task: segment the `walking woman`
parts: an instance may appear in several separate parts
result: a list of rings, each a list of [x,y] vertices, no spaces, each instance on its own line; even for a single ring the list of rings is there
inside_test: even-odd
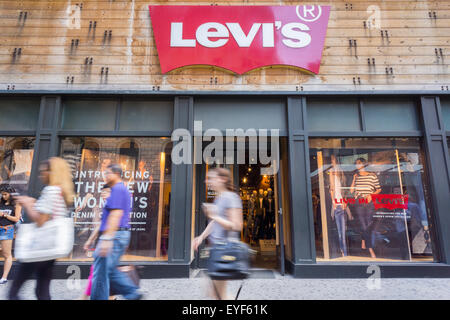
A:
[[[208,225],[202,234],[194,239],[193,244],[194,250],[197,250],[200,244],[208,237],[209,245],[226,240],[228,236],[240,239],[240,234],[243,225],[242,204],[240,197],[234,191],[231,172],[227,169],[221,168],[217,168],[209,171],[207,175],[205,183],[217,194],[213,204],[203,204],[203,211],[210,221]],[[224,300],[230,299],[227,292],[227,281],[223,280],[212,280],[213,297]]]
[[[346,212],[348,215],[351,221],[352,217],[346,204],[343,200],[343,196],[345,184],[345,176],[335,155],[332,153],[331,158],[332,169],[330,171],[330,191],[332,202],[332,206],[331,217],[335,220],[338,231],[339,243],[340,250],[342,257],[347,256],[346,231]]]
[[[7,185],[0,187],[1,194],[0,205],[0,242],[2,249],[2,254],[5,260],[4,265],[4,269],[2,277],[0,280],[0,284],[6,284],[8,275],[10,271],[12,264],[12,246],[14,235],[14,226],[21,218],[21,206],[16,204],[11,195],[15,193],[15,189]]]
[[[72,204],[74,196],[74,189],[70,169],[68,163],[62,158],[54,157],[41,163],[39,170],[41,182],[46,185],[42,191],[40,198],[37,200],[33,198],[25,196],[20,196],[16,198],[16,202],[23,206],[28,215],[28,217],[40,227],[48,220],[67,216],[68,212],[67,206]],[[35,292],[38,300],[50,300],[50,283],[52,276],[53,267],[55,260],[24,263],[20,263],[16,277],[13,282],[9,294],[9,300],[19,300],[18,293],[24,282],[31,278],[34,272],[36,275],[36,287]]]

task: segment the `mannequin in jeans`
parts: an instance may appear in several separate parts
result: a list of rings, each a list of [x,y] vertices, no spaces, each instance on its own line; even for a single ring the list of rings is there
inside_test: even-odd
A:
[[[345,185],[345,177],[337,159],[335,155],[332,153],[331,158],[332,169],[330,171],[330,193],[332,201],[332,206],[331,215],[332,219],[336,221],[336,225],[338,230],[339,241],[339,245],[342,257],[347,256],[346,231],[346,220],[345,215],[347,211],[349,220],[353,219],[347,207],[347,204],[342,200],[343,196],[343,188]]]

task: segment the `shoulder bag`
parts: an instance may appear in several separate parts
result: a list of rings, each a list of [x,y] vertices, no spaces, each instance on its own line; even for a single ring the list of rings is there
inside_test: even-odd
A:
[[[208,269],[208,273],[211,279],[216,280],[239,280],[248,278],[250,274],[249,269],[249,259],[250,261],[249,247],[244,243],[236,239],[227,239],[226,241],[214,243],[209,252]]]
[[[21,223],[18,229],[15,244],[14,254],[17,260],[21,262],[33,262],[53,260],[59,258],[67,257],[73,249],[74,237],[74,230],[73,219],[70,217],[59,217],[55,218],[53,213],[52,218],[46,222],[39,228],[36,223]]]

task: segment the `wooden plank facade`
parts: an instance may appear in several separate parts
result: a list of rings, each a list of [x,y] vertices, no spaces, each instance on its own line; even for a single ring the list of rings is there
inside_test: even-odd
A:
[[[161,71],[152,31],[148,5],[152,4],[227,5],[296,5],[300,3],[291,1],[188,1],[92,0],[8,1],[0,0],[0,90],[6,90],[14,85],[14,90],[114,90],[118,89],[139,90],[275,91],[302,91],[415,90],[447,90],[450,85],[450,0],[406,1],[366,1],[360,0],[312,1],[311,4],[331,5],[331,12],[319,75],[315,75],[295,68],[283,67],[267,67],[238,75],[222,69],[206,66],[193,66],[175,70],[163,75]]]

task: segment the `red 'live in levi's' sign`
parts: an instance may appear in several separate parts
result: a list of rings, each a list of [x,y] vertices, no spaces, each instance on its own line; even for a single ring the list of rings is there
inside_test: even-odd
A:
[[[384,208],[389,210],[400,209],[408,209],[408,200],[409,196],[407,195],[393,194],[373,194],[372,197],[375,208],[375,209],[379,209]]]
[[[287,65],[302,68],[317,74],[319,70],[329,17],[330,6],[304,5],[306,6],[149,6],[155,41],[159,57],[162,74],[177,68],[190,65],[212,65],[224,68],[240,74],[256,68],[272,65]]]

